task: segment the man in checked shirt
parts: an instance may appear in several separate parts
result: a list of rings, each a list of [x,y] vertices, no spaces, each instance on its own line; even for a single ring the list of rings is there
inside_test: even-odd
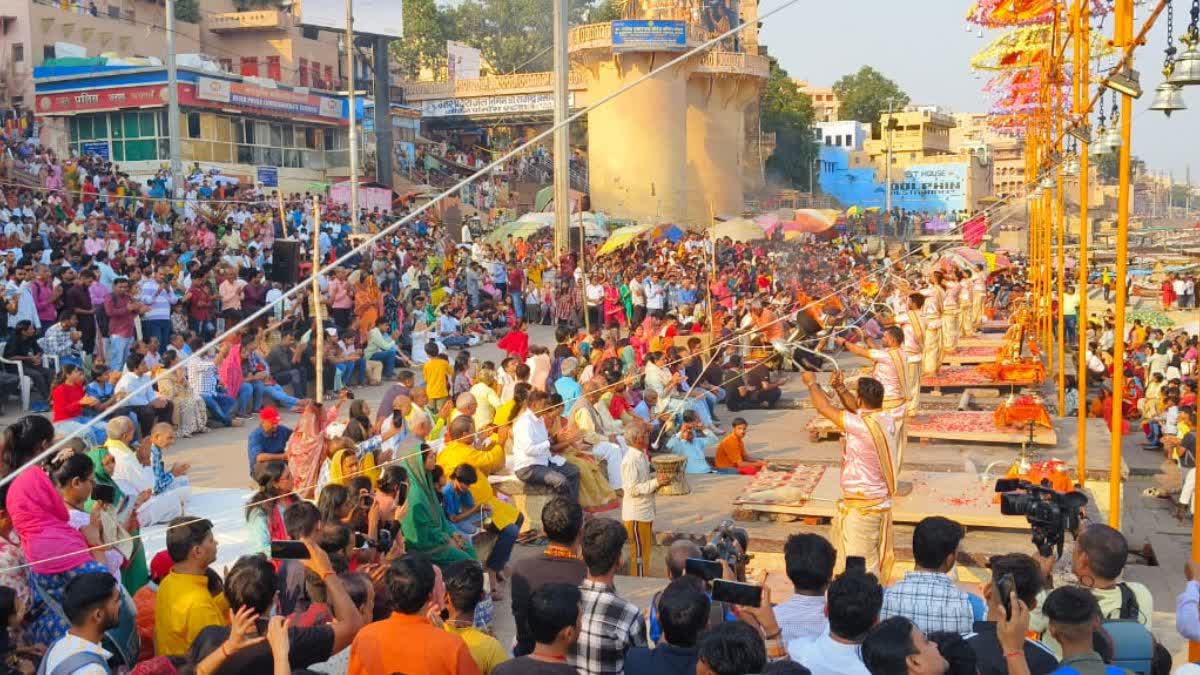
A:
[[[974,615],[967,593],[959,588],[949,574],[955,565],[960,542],[966,533],[961,525],[954,521],[940,516],[926,518],[916,525],[913,535],[914,570],[907,573],[902,580],[885,590],[883,604],[880,615],[881,620],[898,615],[908,617],[925,633],[944,631],[967,634],[973,625]]]
[[[644,616],[637,606],[619,597],[612,582],[621,566],[621,558],[628,536],[621,522],[606,518],[596,518],[586,524],[583,531],[582,555],[589,572],[580,587],[582,593],[580,631],[579,636],[568,657],[568,661],[582,675],[616,675],[623,673],[625,653],[633,646],[647,646],[647,631]]]

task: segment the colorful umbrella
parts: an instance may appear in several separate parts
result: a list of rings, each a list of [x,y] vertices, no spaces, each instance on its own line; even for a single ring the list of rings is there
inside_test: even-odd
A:
[[[652,225],[646,224],[644,225],[632,225],[619,228],[613,232],[600,248],[597,252],[597,255],[605,255],[620,249],[626,246],[634,240],[652,229]]]
[[[977,249],[969,247],[958,247],[948,252],[957,255],[976,265],[981,266],[986,264],[986,259],[984,254]]]
[[[663,239],[668,239],[672,244],[677,242],[686,234],[681,228],[672,224],[660,224],[652,229],[650,236],[653,241],[659,241]]]
[[[738,218],[717,224],[714,230],[714,237],[719,239],[727,237],[736,242],[746,242],[765,238],[764,230],[754,222],[745,218]]]

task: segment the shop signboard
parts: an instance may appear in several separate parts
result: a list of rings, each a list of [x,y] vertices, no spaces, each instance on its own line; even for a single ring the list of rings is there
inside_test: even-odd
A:
[[[166,87],[161,84],[154,84],[98,89],[90,89],[42,94],[36,95],[37,114],[71,114],[83,112],[93,112],[143,107],[156,107],[166,104]]]
[[[108,141],[86,141],[80,143],[80,153],[83,155],[95,155],[106,161],[110,161],[110,146]]]
[[[686,22],[670,20],[620,20],[611,22],[611,38],[613,52],[646,51],[685,51],[687,46]]]
[[[243,82],[236,82],[214,78],[200,77],[197,82],[196,97],[201,100],[231,105],[246,108],[263,110],[288,115],[302,115],[312,117],[327,117],[336,119],[341,117],[341,102],[332,98],[280,89],[272,89]]]
[[[894,180],[892,186],[892,195],[893,203],[903,206],[909,204],[928,210],[929,205],[936,205],[938,211],[954,211],[966,209],[967,163],[952,163],[910,166],[904,170],[903,180]]]
[[[277,188],[279,186],[278,179],[278,167],[272,166],[259,166],[257,169],[257,182],[264,187],[273,187]]]
[[[494,115],[551,111],[554,107],[553,93],[532,93],[501,96],[473,97],[428,100],[422,102],[422,116],[428,118]],[[573,106],[573,93],[568,103]]]

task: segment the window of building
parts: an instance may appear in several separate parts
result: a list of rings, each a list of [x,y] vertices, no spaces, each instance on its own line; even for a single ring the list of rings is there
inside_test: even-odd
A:
[[[24,47],[23,43],[13,43],[11,50],[11,59],[13,63],[20,63],[24,61]]]
[[[332,88],[334,80],[333,71],[333,67],[330,65],[326,65],[324,68],[324,80],[326,88]]]
[[[306,27],[302,27],[302,38],[314,40],[318,39],[319,31],[317,28],[308,26],[304,26]]]
[[[282,81],[280,58],[279,56],[267,56],[267,77],[277,81]]]
[[[232,59],[228,58],[220,58],[219,61],[220,66],[223,71],[230,73],[234,73]]]
[[[845,145],[848,147],[852,147],[853,145],[852,139],[852,135],[848,133],[845,137]]]
[[[240,63],[240,74],[243,76],[248,76],[257,77],[259,74],[259,67],[258,58],[253,56],[242,56]]]
[[[830,136],[826,136],[824,140],[826,146],[832,146],[832,137]]]
[[[308,61],[306,58],[300,57],[298,60],[298,68],[299,82],[300,86],[309,86],[309,74]]]
[[[835,146],[838,147],[842,147],[843,144],[841,135],[837,135],[836,137],[835,135]]]
[[[186,126],[187,132],[187,137],[195,139],[201,138],[201,128],[200,113],[192,112],[186,115],[187,122]]]
[[[43,45],[43,52],[42,56],[43,60],[53,59],[56,58],[56,50],[54,45]]]

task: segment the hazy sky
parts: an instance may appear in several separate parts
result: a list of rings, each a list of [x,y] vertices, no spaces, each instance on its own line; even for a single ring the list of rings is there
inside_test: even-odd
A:
[[[960,112],[986,112],[989,102],[981,90],[989,74],[982,71],[978,80],[968,65],[970,57],[1000,35],[999,31],[985,30],[981,39],[976,31],[966,32],[965,16],[971,0],[800,0],[765,20],[759,40],[792,76],[824,87],[864,65],[871,65],[898,83],[917,104],[938,104]],[[1156,170],[1169,170],[1182,183],[1187,165],[1192,163],[1194,185],[1200,181],[1200,86],[1184,89],[1184,97],[1191,109],[1175,113],[1169,120],[1161,113],[1147,110],[1159,82],[1166,37],[1165,13],[1153,28],[1146,45],[1134,55],[1145,94],[1134,102],[1133,152]],[[1186,24],[1186,2],[1175,0],[1176,38]],[[779,5],[783,0],[760,0],[760,15]],[[1105,23],[1105,31],[1110,32],[1111,20]]]

